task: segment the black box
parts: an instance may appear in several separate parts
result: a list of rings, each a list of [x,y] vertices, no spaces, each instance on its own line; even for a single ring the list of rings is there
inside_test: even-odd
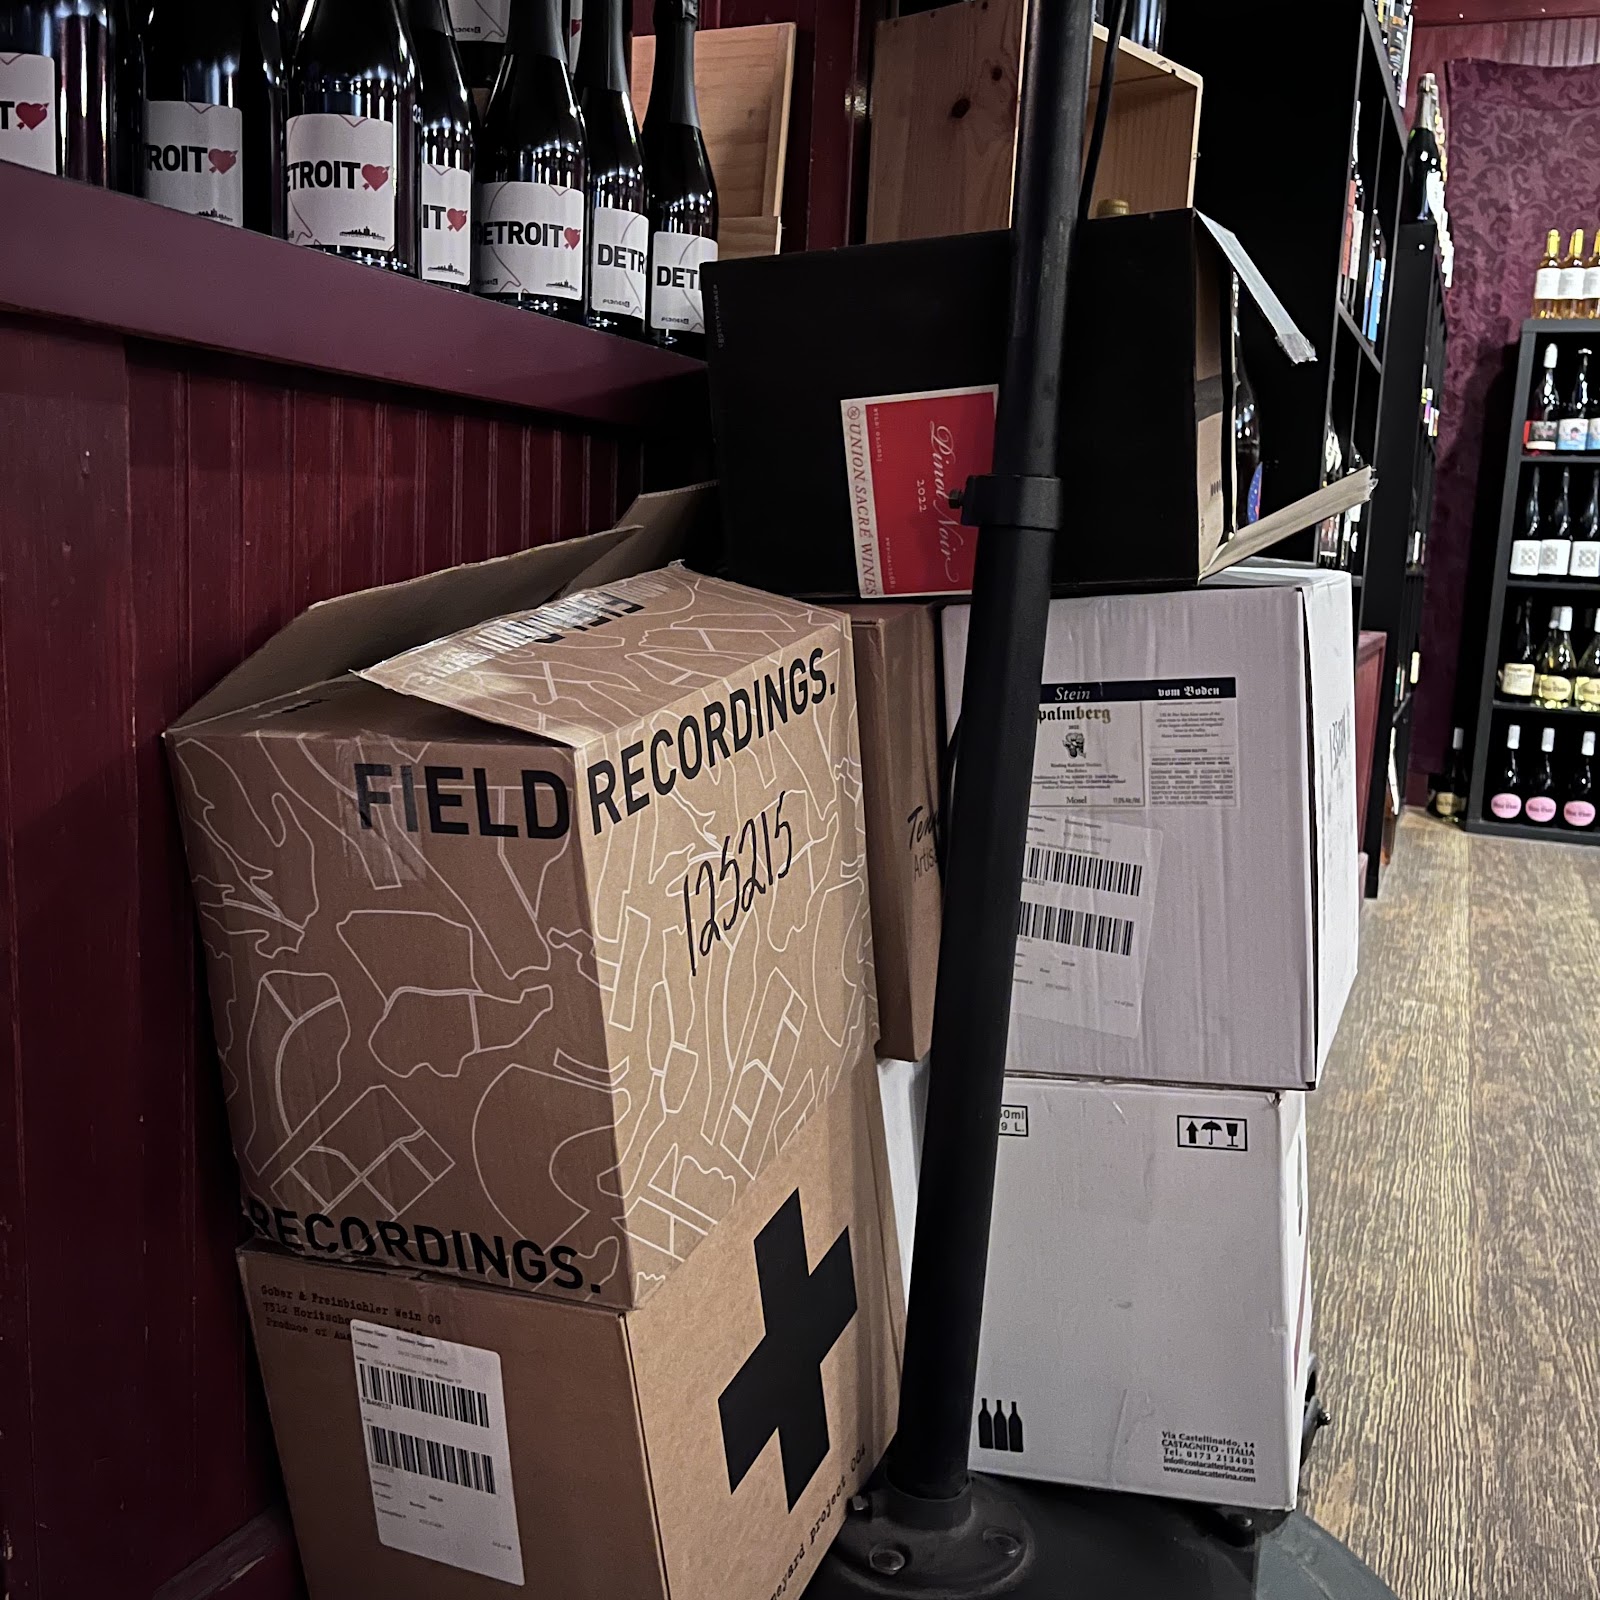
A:
[[[833,599],[882,593],[859,579],[841,410],[847,400],[996,385],[1002,373],[1011,278],[1011,233],[995,232],[718,263],[707,268],[710,381],[729,576],[787,594]],[[1233,371],[1230,296],[1234,273],[1270,323],[1288,360],[1311,360],[1315,354],[1230,233],[1192,209],[1099,220],[1079,230],[1064,362],[1060,465],[1069,511],[1056,562],[1057,587],[1064,590],[1185,586],[1330,514],[1329,496],[1353,503],[1366,495],[1351,482],[1306,498],[1234,537]]]

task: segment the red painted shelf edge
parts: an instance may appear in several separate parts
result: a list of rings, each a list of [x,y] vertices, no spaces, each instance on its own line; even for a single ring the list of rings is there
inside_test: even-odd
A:
[[[0,234],[0,310],[97,327],[156,341],[197,346],[255,359],[511,406],[559,419],[624,427],[647,427],[704,399],[704,363],[631,341],[187,215],[138,199],[0,162],[0,214],[9,220]]]

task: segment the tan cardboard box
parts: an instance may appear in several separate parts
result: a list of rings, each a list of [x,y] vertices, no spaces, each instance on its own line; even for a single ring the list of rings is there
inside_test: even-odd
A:
[[[705,1237],[870,1048],[876,1030],[852,657],[843,617],[673,568],[646,571],[694,499],[655,497],[637,533],[613,533],[328,602],[293,624],[168,732],[246,1207],[261,1236],[310,1253],[463,1273],[480,1281],[623,1306],[640,1304]],[[552,599],[592,567],[604,586]]]
[[[919,1061],[930,1047],[942,904],[938,850],[941,735],[933,606],[900,603],[843,605],[852,625],[861,738],[874,953],[880,1022],[880,1055],[903,1060]]]
[[[737,1209],[645,1307],[625,1313],[511,1294],[430,1275],[314,1261],[255,1245],[240,1251],[240,1265],[311,1600],[488,1600],[515,1585],[563,1600],[760,1600],[799,1595],[893,1431],[903,1307],[874,1069],[866,1062],[750,1187]]]

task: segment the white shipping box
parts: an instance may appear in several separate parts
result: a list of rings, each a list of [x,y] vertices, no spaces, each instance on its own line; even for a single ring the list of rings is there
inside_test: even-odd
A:
[[[1184,592],[1075,598],[1052,601],[1040,706],[1008,1065],[1016,1073],[1283,1089],[1315,1087],[1355,975],[1359,903],[1351,604],[1348,576],[1303,565],[1251,561]],[[948,728],[959,721],[969,610],[961,605],[943,616]]]
[[[1310,1326],[1303,1091],[1280,1094],[1009,1077],[1005,1091],[971,1457],[972,1467],[1015,1476],[1241,1507],[1288,1509],[1297,1498]]]

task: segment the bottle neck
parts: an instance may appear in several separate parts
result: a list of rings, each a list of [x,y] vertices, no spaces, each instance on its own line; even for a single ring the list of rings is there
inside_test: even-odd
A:
[[[622,0],[586,0],[583,29],[575,78],[580,87],[628,94],[629,76],[624,37]]]
[[[519,58],[558,58],[564,63],[566,57],[560,0],[514,0],[510,14],[506,47],[508,55]]]
[[[659,105],[666,123],[699,127],[699,119],[694,74],[696,24],[676,7],[660,6],[657,10],[657,51],[652,84],[650,110],[653,114]]]

